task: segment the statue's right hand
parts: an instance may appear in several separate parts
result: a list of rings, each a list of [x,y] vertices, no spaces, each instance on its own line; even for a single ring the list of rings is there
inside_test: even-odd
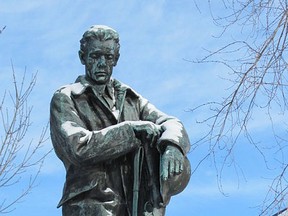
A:
[[[133,121],[132,120],[131,125],[135,133],[135,136],[142,141],[147,141],[152,145],[157,142],[162,133],[162,129],[160,125],[157,125],[152,122],[146,121]]]

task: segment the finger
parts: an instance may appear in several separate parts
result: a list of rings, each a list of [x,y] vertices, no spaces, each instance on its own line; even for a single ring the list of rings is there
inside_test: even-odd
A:
[[[176,175],[180,173],[180,162],[177,160],[174,161],[175,167],[174,173],[176,174]]]
[[[174,176],[175,172],[175,165],[174,160],[169,160],[169,166],[170,164],[169,169],[169,177],[170,177]]]
[[[162,132],[162,127],[159,125],[155,125],[155,130],[157,134],[157,136],[160,136]]]
[[[157,142],[160,135],[160,133],[159,135],[157,131],[153,131],[153,134],[152,134],[150,139],[148,140],[151,140],[150,145],[152,147],[154,147],[156,142]]]
[[[179,167],[180,169],[180,173],[182,173],[184,169],[184,162],[182,160]]]
[[[143,131],[142,131],[145,138],[147,139],[151,138],[151,137],[153,133],[153,131],[150,127],[146,126],[147,127],[143,128]]]
[[[150,143],[150,147],[154,148],[152,147],[154,147],[156,142],[157,142],[158,138],[154,136],[154,138],[153,136]]]
[[[163,180],[166,181],[168,178],[169,172],[168,174],[169,168],[169,163],[167,163],[167,161],[165,157],[163,157],[161,161],[161,175]]]

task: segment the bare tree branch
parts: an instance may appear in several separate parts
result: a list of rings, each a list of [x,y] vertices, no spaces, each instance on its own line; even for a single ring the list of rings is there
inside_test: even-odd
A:
[[[0,34],[5,30],[6,26],[5,26],[1,29],[0,30]]]
[[[277,106],[283,113],[288,110],[288,105],[286,96],[288,92],[287,72],[288,66],[287,62],[288,30],[288,5],[287,0],[248,0],[244,1],[236,0],[222,0],[223,10],[216,10],[213,1],[208,0],[209,8],[215,24],[223,29],[217,39],[225,38],[227,42],[226,33],[233,34],[232,40],[215,51],[208,51],[207,55],[201,59],[196,60],[191,62],[198,63],[209,63],[213,64],[217,63],[226,66],[231,72],[229,94],[221,101],[207,102],[202,105],[195,108],[191,111],[208,108],[212,114],[200,122],[208,125],[208,132],[195,144],[195,148],[202,144],[209,143],[209,150],[197,166],[198,168],[202,162],[208,158],[212,158],[217,173],[220,191],[222,191],[222,176],[224,168],[232,163],[236,163],[234,159],[234,152],[235,146],[239,145],[238,140],[240,136],[244,136],[262,157],[269,170],[269,161],[266,153],[263,148],[259,143],[255,142],[249,130],[249,124],[253,118],[255,110],[265,109],[267,114],[267,119],[270,119],[273,128],[273,118],[271,114],[272,107]],[[288,196],[287,191],[288,184],[287,179],[287,159],[283,157],[279,162],[279,166],[282,170],[281,174],[273,179],[261,210],[262,215],[271,214],[277,206],[287,205]],[[265,147],[266,148],[287,155],[287,139],[279,137],[274,129],[275,143]],[[237,164],[234,169],[238,171]],[[235,33],[235,28],[240,30]]]
[[[20,189],[19,193],[16,197],[12,198],[7,194],[1,194],[0,210],[0,214],[10,212],[14,209],[16,204],[22,200],[26,195],[30,193],[33,188],[43,163],[44,159],[48,153],[40,153],[43,143],[48,139],[47,132],[48,124],[43,130],[36,142],[32,140],[27,142],[26,138],[31,124],[30,120],[31,120],[32,107],[28,105],[29,97],[36,83],[36,75],[32,75],[31,79],[27,83],[25,75],[23,77],[20,83],[17,81],[13,65],[12,63],[13,91],[6,90],[2,98],[0,105],[1,136],[0,151],[0,190],[9,187],[18,187],[19,183],[29,182],[25,188]],[[36,172],[28,177],[28,181],[24,176],[32,169],[36,168]]]

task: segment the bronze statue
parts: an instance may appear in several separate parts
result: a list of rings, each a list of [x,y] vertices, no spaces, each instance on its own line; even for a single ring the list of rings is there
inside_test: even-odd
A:
[[[90,216],[94,215],[103,216],[113,215],[120,216],[165,215],[165,208],[169,201],[171,196],[180,192],[187,186],[190,176],[190,165],[186,155],[190,148],[188,136],[181,122],[174,117],[169,116],[160,111],[154,106],[128,86],[111,77],[113,69],[116,65],[120,55],[119,51],[120,47],[118,32],[107,26],[95,25],[85,32],[80,42],[79,58],[85,67],[85,75],[79,76],[73,84],[64,86],[55,92],[51,101],[50,125],[52,142],[57,155],[63,162],[67,172],[63,195],[58,207],[62,206],[62,212],[64,216]]]

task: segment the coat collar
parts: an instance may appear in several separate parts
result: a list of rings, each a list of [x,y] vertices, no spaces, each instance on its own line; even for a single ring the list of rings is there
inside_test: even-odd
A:
[[[77,96],[83,94],[86,90],[91,89],[98,100],[111,112],[110,108],[109,108],[103,100],[103,98],[99,95],[95,89],[94,84],[93,84],[83,75],[81,76],[80,76],[76,79],[75,83],[68,85],[62,87],[59,91],[64,94],[71,98],[74,96]],[[139,95],[133,90],[128,86],[115,79],[111,78],[110,82],[108,84],[108,90],[109,94],[114,94],[115,98],[115,106],[121,115],[123,108],[126,95],[128,94],[133,97],[139,97]],[[119,117],[118,120],[119,122]]]
[[[81,75],[76,79],[75,83],[68,86],[64,86],[67,88],[68,87],[72,95],[79,95],[83,93],[87,88],[92,88],[93,90],[95,85],[83,75]],[[136,95],[137,95],[130,87],[124,84],[113,78],[112,77],[107,85],[108,92],[110,95],[110,97],[113,93],[112,87],[115,91],[119,92],[123,92],[127,91],[127,90],[132,92]]]
[[[93,88],[93,84],[87,80],[85,76],[83,74],[76,79],[75,83],[63,86],[57,91],[60,92],[66,95],[71,98],[71,94],[74,95],[79,95],[83,94],[86,90],[88,88]],[[130,87],[113,78],[111,78],[109,83],[108,85],[114,88],[115,91],[119,93],[117,94],[124,94],[124,91],[126,94],[126,90],[130,95],[135,97],[139,97],[139,94],[137,93]]]

